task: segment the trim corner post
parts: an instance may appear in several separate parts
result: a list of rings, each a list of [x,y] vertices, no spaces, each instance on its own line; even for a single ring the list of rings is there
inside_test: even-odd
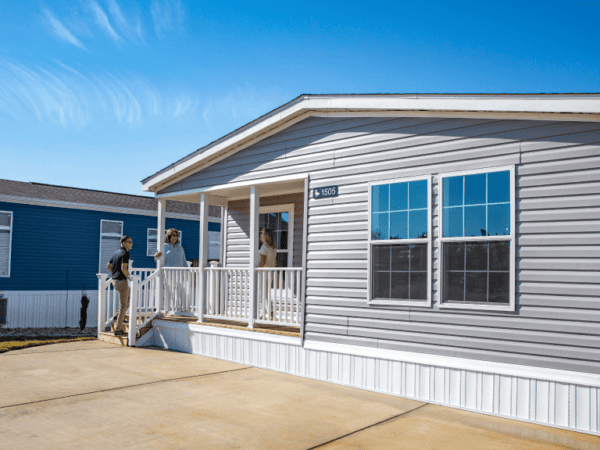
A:
[[[257,293],[257,274],[255,269],[258,265],[258,246],[259,232],[258,228],[259,224],[259,211],[260,197],[258,187],[252,186],[250,189],[250,239],[249,260],[250,292],[249,304],[248,327],[253,328],[256,315]]]
[[[208,245],[208,226],[209,204],[209,197],[205,194],[200,194],[200,207],[199,252],[199,276],[197,299],[197,310],[198,322],[203,322],[206,302],[206,292],[207,294],[206,283],[205,268],[207,267]]]

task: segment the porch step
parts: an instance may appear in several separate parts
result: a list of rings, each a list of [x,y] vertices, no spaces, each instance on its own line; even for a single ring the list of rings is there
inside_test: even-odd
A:
[[[123,330],[125,334],[121,336],[115,336],[114,333],[116,330],[116,324],[114,323],[111,324],[111,330],[102,332],[99,333],[99,340],[106,342],[124,346],[128,346],[129,320],[128,314],[125,316],[124,322],[124,326]],[[152,327],[152,322],[149,322],[137,332],[136,336],[136,340],[138,340],[146,334]]]
[[[105,342],[117,345],[126,346],[128,346],[128,339],[127,335],[117,336],[115,336],[113,332],[99,332],[99,340]]]

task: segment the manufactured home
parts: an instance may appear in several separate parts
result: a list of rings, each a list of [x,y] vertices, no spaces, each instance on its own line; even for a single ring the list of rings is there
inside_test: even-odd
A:
[[[584,95],[303,95],[144,179],[143,189],[156,195],[159,233],[165,228],[165,209],[171,200],[200,206],[199,267],[174,270],[160,266],[135,279],[131,313],[137,317],[129,334],[129,345],[152,345],[247,364],[281,372],[452,407],[600,435],[600,94]],[[209,206],[224,208],[222,263],[207,262]],[[260,229],[271,228],[277,245],[277,267],[258,267]],[[99,326],[109,326],[114,309],[114,296],[100,275]],[[136,341],[136,331],[151,324],[151,330]],[[194,316],[194,320],[176,320],[181,311]]]
[[[97,323],[97,273],[107,273],[106,264],[120,245],[119,239],[124,235],[131,235],[135,245],[130,253],[134,268],[155,265],[153,256],[157,247],[157,199],[147,197],[35,183],[0,180],[0,291],[4,291],[7,303],[2,309],[6,317],[0,317],[0,325],[10,328],[43,327],[79,327],[82,294],[86,294],[90,301],[87,310],[87,325],[94,327]],[[179,229],[187,260],[198,259],[199,206],[188,203],[169,202],[166,226]],[[220,207],[211,208],[208,226],[210,231],[209,257],[218,260],[220,256]]]

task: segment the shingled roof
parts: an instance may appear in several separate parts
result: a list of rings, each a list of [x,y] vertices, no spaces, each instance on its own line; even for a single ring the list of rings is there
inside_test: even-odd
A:
[[[30,199],[55,201],[121,208],[133,209],[156,212],[158,208],[158,200],[152,197],[133,195],[111,192],[52,185],[32,182],[23,182],[0,179],[0,195],[5,196],[18,197]],[[199,216],[199,204],[174,201],[167,201],[167,213],[185,214]],[[209,209],[209,217],[221,217],[220,207],[211,205]]]

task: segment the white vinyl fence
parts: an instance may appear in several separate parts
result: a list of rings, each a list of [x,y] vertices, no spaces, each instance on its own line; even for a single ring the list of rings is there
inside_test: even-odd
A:
[[[7,323],[3,328],[43,328],[48,327],[58,328],[71,327],[75,328],[79,327],[82,291],[67,291],[62,291],[4,291],[4,295],[8,298],[7,313]],[[96,290],[88,290],[87,295],[90,302],[87,308],[87,327],[97,327],[97,300],[98,296]]]

